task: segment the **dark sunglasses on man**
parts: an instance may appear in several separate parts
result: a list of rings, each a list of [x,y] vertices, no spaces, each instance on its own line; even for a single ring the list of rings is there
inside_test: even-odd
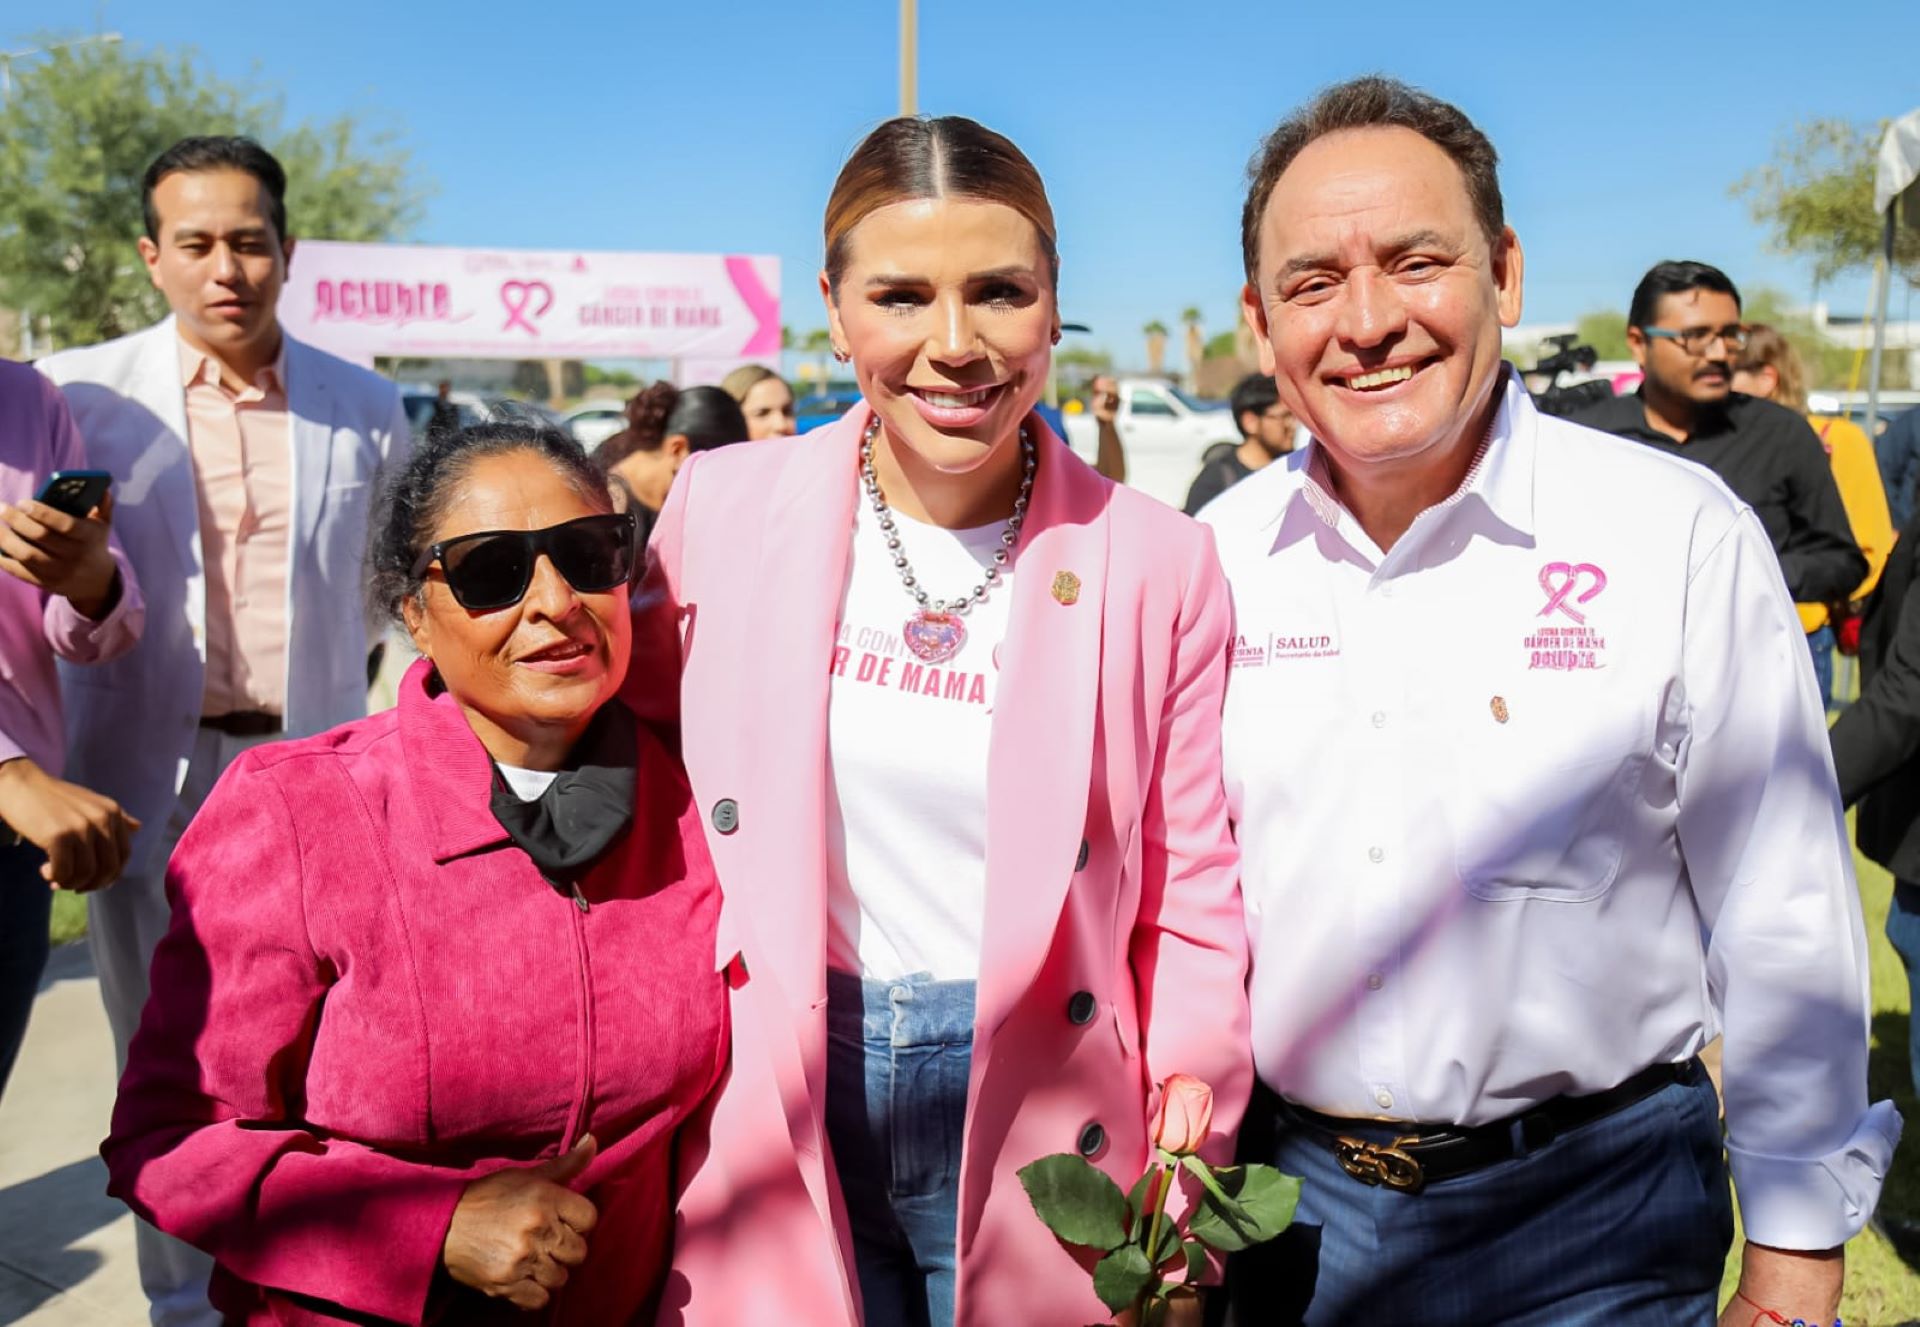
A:
[[[420,578],[436,560],[440,563],[448,588],[457,602],[469,612],[495,611],[519,602],[528,590],[539,555],[545,554],[562,577],[578,592],[594,593],[612,590],[628,581],[637,553],[637,521],[632,512],[585,517],[537,530],[481,531],[441,541],[422,551],[411,573]]]

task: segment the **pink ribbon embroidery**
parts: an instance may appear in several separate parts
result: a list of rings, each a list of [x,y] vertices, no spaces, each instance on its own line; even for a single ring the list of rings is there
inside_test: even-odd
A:
[[[519,326],[533,336],[539,336],[539,330],[528,320],[530,308],[537,294],[540,300],[539,306],[530,310],[530,317],[535,318],[543,316],[552,306],[554,297],[551,286],[543,281],[508,280],[500,287],[500,298],[508,314],[503,331]]]
[[[1587,617],[1574,606],[1590,601],[1603,591],[1608,583],[1606,575],[1599,567],[1588,563],[1574,564],[1556,562],[1545,565],[1540,572],[1539,582],[1542,590],[1548,594],[1548,601],[1537,616],[1546,617],[1557,611],[1584,626]],[[1567,602],[1589,573],[1593,583],[1571,603]]]

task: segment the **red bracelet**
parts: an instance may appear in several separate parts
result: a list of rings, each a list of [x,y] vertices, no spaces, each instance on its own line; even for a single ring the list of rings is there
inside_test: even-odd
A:
[[[1814,1323],[1808,1323],[1805,1319],[1797,1318],[1789,1319],[1777,1311],[1763,1306],[1736,1288],[1735,1297],[1745,1301],[1757,1310],[1747,1327],[1755,1327],[1764,1319],[1783,1327],[1819,1327]],[[1831,1327],[1843,1327],[1843,1321],[1837,1316]]]

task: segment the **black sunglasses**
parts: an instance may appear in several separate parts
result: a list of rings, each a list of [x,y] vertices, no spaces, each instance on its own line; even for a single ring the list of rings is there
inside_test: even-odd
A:
[[[520,602],[530,585],[538,557],[546,553],[555,568],[577,592],[605,592],[627,581],[634,565],[637,543],[637,519],[630,512],[586,517],[533,531],[480,531],[435,543],[421,553],[413,568],[413,576],[420,579],[436,559],[441,564],[449,590],[463,608],[475,612],[496,610]]]

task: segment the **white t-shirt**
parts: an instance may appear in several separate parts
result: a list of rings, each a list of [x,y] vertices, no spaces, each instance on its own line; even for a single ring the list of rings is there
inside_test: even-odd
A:
[[[509,790],[522,802],[530,802],[539,799],[556,778],[558,771],[544,771],[499,764],[498,768]]]
[[[967,637],[959,653],[943,664],[924,664],[902,641],[903,626],[920,608],[902,584],[874,511],[861,495],[831,668],[828,751],[829,967],[883,980],[926,971],[937,980],[977,979],[985,904],[987,767],[999,648],[1005,634],[1012,588],[1011,563],[986,597],[961,616]],[[950,600],[971,593],[1000,545],[1006,523],[951,532],[895,514],[894,519],[914,574],[933,600]]]

